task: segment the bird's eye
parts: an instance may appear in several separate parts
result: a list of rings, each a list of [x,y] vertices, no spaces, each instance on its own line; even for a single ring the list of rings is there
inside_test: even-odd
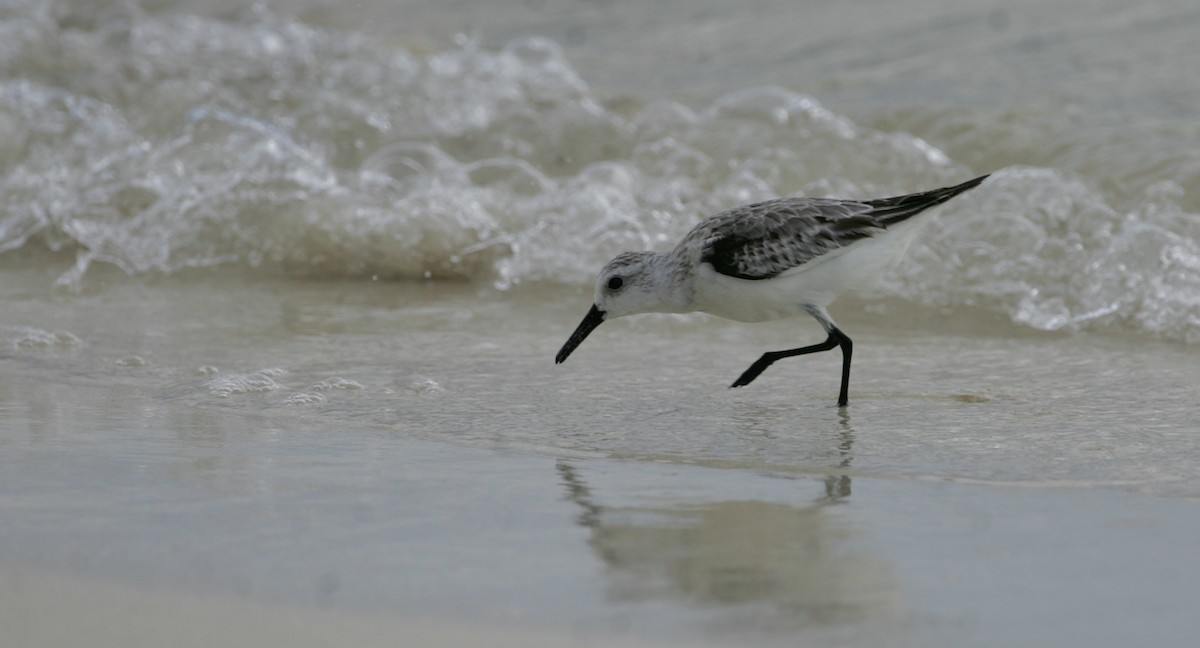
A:
[[[608,289],[613,290],[619,290],[623,285],[624,281],[622,277],[611,277],[607,283]]]

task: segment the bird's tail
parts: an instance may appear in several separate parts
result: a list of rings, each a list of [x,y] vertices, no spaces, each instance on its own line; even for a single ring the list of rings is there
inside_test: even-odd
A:
[[[991,174],[987,174],[954,186],[900,196],[871,200],[863,202],[872,208],[870,214],[880,225],[889,226],[901,222],[917,214],[942,203],[977,186]]]

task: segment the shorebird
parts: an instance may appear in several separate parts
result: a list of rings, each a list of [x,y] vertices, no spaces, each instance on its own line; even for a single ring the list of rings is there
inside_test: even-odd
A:
[[[795,197],[775,199],[726,210],[699,223],[669,252],[625,252],[615,257],[601,270],[596,281],[593,305],[558,353],[554,361],[561,364],[598,325],[611,318],[647,312],[680,313],[700,311],[738,321],[757,322],[807,314],[817,319],[828,335],[824,342],[799,348],[765,353],[730,385],[735,388],[748,385],[778,359],[841,348],[843,359],[838,406],[847,406],[852,341],[836,324],[826,309],[841,293],[865,286],[898,264],[916,235],[921,219],[911,218],[981,184],[987,174],[955,186],[888,198],[864,200]]]

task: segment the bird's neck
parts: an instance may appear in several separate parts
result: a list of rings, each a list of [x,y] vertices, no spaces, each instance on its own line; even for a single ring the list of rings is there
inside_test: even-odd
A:
[[[690,264],[670,253],[655,253],[650,266],[652,280],[656,288],[655,292],[661,305],[661,312],[674,313],[684,313],[694,311],[694,274]]]

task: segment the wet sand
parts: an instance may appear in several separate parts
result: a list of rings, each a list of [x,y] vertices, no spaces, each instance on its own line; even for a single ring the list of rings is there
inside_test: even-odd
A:
[[[255,637],[257,646],[356,638],[369,644],[397,633],[420,637],[415,645],[454,645],[483,636],[518,645],[647,642],[867,645],[1126,645],[1136,638],[1176,646],[1193,633],[1198,577],[1186,538],[1196,536],[1195,352],[1185,347],[1087,335],[1001,334],[1006,325],[949,318],[943,327],[851,300],[840,311],[858,346],[849,409],[836,409],[836,358],[779,364],[746,390],[724,387],[758,352],[819,331],[802,321],[749,327],[705,318],[656,317],[606,324],[562,367],[551,358],[587,302],[581,291],[532,287],[505,294],[471,285],[191,279],[99,282],[92,293],[33,300],[50,277],[10,266],[4,276],[6,310],[0,380],[6,424],[0,462],[5,521],[0,530],[4,608],[32,645],[69,645],[82,635],[108,646],[180,632],[205,639]]]
[[[101,646],[148,647],[170,645],[182,648],[227,645],[290,646],[426,646],[430,648],[479,645],[524,647],[591,646],[619,645],[649,648],[676,644],[635,641],[627,637],[602,639],[548,631],[524,631],[428,617],[418,618],[360,614],[314,607],[269,605],[240,600],[182,593],[174,590],[128,588],[109,583],[38,573],[0,572],[0,619],[4,624],[6,641],[15,646]]]

